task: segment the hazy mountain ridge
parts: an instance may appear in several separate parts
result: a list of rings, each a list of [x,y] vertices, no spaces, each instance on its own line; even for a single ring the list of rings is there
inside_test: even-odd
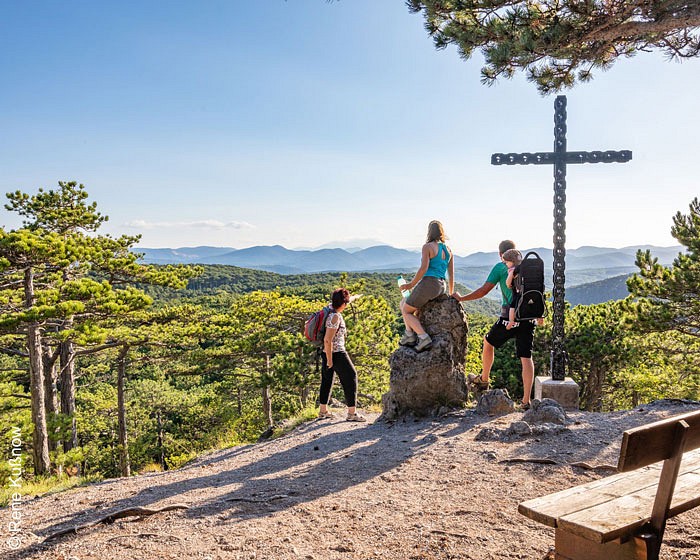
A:
[[[154,264],[221,264],[286,273],[306,273],[330,271],[363,271],[416,270],[420,262],[420,252],[396,248],[386,245],[379,245],[351,252],[340,248],[327,248],[311,250],[291,250],[279,245],[269,246],[258,246],[241,249],[220,247],[164,248],[160,249],[140,248],[144,262]],[[650,249],[662,264],[670,265],[681,250],[681,246],[667,247],[656,247],[641,245],[617,249],[586,246],[566,252],[567,271],[617,268],[616,274],[620,274],[619,267],[629,267],[633,272],[637,249]],[[465,256],[455,255],[455,268],[489,267],[498,261],[498,253],[494,252],[479,252]],[[552,249],[540,247],[524,250],[524,254],[531,250],[535,251],[544,259],[546,269],[552,269]]]
[[[420,252],[385,245],[379,245],[352,251],[340,248],[291,250],[279,245],[236,249],[224,247],[186,247],[174,249],[139,249],[146,264],[195,264],[226,265],[270,272],[284,275],[311,274],[323,272],[365,272],[414,274],[420,263]],[[625,279],[637,270],[635,263],[637,251],[650,249],[663,265],[670,265],[681,250],[682,246],[664,247],[641,245],[619,248],[584,246],[566,252],[566,299],[574,305],[596,303],[627,297]],[[479,252],[465,256],[455,255],[455,280],[472,290],[482,285],[492,267],[498,260],[498,253],[494,252]],[[540,247],[523,251],[524,255],[532,249],[541,256],[545,263],[545,283],[547,290],[552,290],[552,250]],[[491,299],[501,299],[497,288],[488,294]]]

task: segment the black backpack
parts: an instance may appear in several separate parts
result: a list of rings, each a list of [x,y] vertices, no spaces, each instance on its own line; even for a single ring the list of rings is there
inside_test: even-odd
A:
[[[531,251],[526,254],[519,267],[520,272],[517,278],[517,284],[519,288],[520,298],[515,311],[515,320],[519,321],[537,319],[545,317],[547,313],[545,302],[544,269],[544,262],[535,251]]]

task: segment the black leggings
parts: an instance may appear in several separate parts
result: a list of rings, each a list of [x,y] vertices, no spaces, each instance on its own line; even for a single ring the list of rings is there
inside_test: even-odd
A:
[[[352,407],[356,406],[356,401],[358,382],[357,373],[353,364],[348,355],[344,350],[339,352],[333,352],[333,367],[329,369],[327,366],[326,353],[322,352],[321,384],[319,400],[321,404],[328,404],[329,402],[335,372],[337,374],[343,389],[347,406]]]

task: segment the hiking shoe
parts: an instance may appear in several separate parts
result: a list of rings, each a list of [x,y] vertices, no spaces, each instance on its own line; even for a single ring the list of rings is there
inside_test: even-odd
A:
[[[401,338],[398,345],[405,346],[413,346],[417,343],[418,339],[417,335],[413,332],[406,332]]]
[[[366,418],[361,415],[357,413],[351,413],[353,414],[348,414],[346,418],[346,421],[351,422],[366,422]]]
[[[325,419],[334,418],[335,416],[332,412],[328,411],[324,411],[326,412],[319,412],[317,419]]]
[[[414,348],[416,352],[420,352],[427,349],[431,347],[432,343],[432,339],[428,334],[424,337],[418,337],[418,341]]]
[[[472,373],[473,374],[468,374],[467,379],[467,384],[471,385],[480,390],[488,390],[490,383],[482,380],[481,374],[477,375]]]

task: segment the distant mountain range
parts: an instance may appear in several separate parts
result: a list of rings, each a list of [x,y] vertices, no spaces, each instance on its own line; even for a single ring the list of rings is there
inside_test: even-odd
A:
[[[303,274],[323,272],[385,272],[413,274],[420,264],[420,251],[400,249],[385,245],[378,245],[366,248],[320,248],[312,250],[292,250],[276,245],[252,247],[238,250],[230,247],[212,247],[208,246],[158,249],[144,248],[136,250],[143,255],[144,262],[152,264],[195,264],[228,265],[283,274]],[[584,246],[566,252],[566,299],[573,305],[598,303],[627,297],[626,279],[637,270],[635,259],[638,250],[650,250],[662,265],[670,265],[682,249],[682,246],[664,247],[642,245],[619,248]],[[498,261],[498,252],[479,252],[462,257],[455,255],[455,280],[471,290],[481,286],[493,265]],[[546,288],[551,291],[552,249],[539,247],[534,250],[544,259],[546,269],[545,280]],[[501,299],[497,289],[488,294],[489,299]]]
[[[257,246],[238,250],[230,247],[186,247],[175,249],[165,248],[161,249],[141,248],[137,249],[143,256],[144,262],[155,264],[221,264],[263,270],[285,274],[296,274],[335,271],[361,272],[382,271],[414,271],[420,263],[420,252],[396,248],[386,245],[379,245],[359,250],[349,250],[338,248],[324,248],[313,250],[290,250],[279,245],[271,246]],[[662,264],[670,265],[683,247],[630,246],[618,249],[586,246],[566,252],[566,271],[583,273],[597,271],[587,282],[635,271],[635,258],[637,250],[650,249]],[[457,270],[490,267],[499,260],[496,252],[479,252],[462,257],[455,255],[455,266]],[[552,270],[552,249],[539,247],[534,249],[544,260],[546,268]]]

